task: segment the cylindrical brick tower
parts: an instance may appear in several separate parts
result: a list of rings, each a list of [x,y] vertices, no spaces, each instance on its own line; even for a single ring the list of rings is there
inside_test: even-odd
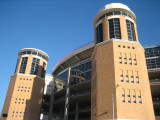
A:
[[[10,82],[7,93],[2,113],[2,120],[38,120],[40,116],[40,111],[43,94],[43,89],[45,84],[44,80],[47,66],[47,62],[49,58],[49,56],[44,52],[40,50],[32,48],[25,48],[21,50],[20,50],[18,54],[19,55],[16,66],[14,75],[11,76]]]
[[[138,40],[137,30],[136,25],[136,16],[127,6],[120,3],[112,3],[107,5],[100,9],[94,20],[95,38],[95,49],[92,56],[92,66],[91,99],[91,120],[110,120],[114,118],[117,120],[123,119],[142,120],[155,120],[152,101],[150,88],[148,76],[145,59],[144,50]],[[120,84],[119,88],[116,84]]]

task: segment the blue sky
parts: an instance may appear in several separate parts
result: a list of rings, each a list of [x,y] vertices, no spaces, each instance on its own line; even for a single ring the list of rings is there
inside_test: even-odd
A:
[[[48,64],[47,73],[51,73],[52,69],[59,60],[73,50],[81,46],[94,40],[94,34],[93,21],[99,9],[106,4],[113,3],[122,3],[128,6],[135,14],[137,18],[137,27],[139,40],[142,45],[154,45],[160,43],[160,37],[159,39],[160,31],[160,0],[0,0],[0,56],[0,77],[0,113],[3,106],[9,83],[11,74],[12,76],[15,69],[18,56],[18,51],[24,48],[36,48],[41,50],[47,53],[50,58]]]

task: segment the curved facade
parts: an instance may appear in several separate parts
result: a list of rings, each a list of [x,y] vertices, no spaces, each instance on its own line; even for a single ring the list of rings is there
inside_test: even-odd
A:
[[[99,43],[107,40],[114,39],[119,39],[133,41],[138,41],[138,38],[136,24],[136,17],[132,11],[125,5],[118,3],[111,3],[113,4],[109,4],[100,9],[100,10],[96,16],[94,20],[95,34],[95,43]]]
[[[47,54],[40,50],[32,48],[25,48],[19,51],[17,63],[14,74],[11,78],[2,113],[2,120],[38,120],[41,112],[42,114],[40,120],[63,120],[91,120],[109,120],[114,119],[118,120],[127,119],[138,120],[136,119],[147,120],[155,120],[152,101],[153,99],[154,105],[155,115],[160,116],[159,105],[160,94],[159,89],[160,85],[159,78],[159,47],[153,47],[153,51],[149,48],[145,48],[146,55],[147,67],[146,66],[144,50],[138,40],[136,24],[136,16],[127,6],[119,3],[111,3],[100,9],[94,20],[95,39],[94,42],[72,52],[67,55],[57,63],[57,65],[53,68],[51,76],[45,76],[47,66],[47,62],[49,58]],[[149,84],[148,74],[151,82]],[[156,56],[151,54],[155,52]],[[152,97],[150,96],[152,91]],[[45,79],[46,81],[46,87],[45,84]],[[154,51],[158,50],[158,52]]]
[[[70,87],[69,86],[70,91],[69,96],[69,110],[68,119],[90,119],[91,99],[91,71],[92,69],[91,56],[93,52],[94,48],[94,44],[92,43],[90,44],[85,46],[79,49],[72,52],[68,55],[66,56],[62,59],[60,61],[54,68],[52,71],[52,74],[56,80],[60,79],[65,81],[67,83],[68,71],[69,66],[72,70],[78,70],[83,71],[84,74],[85,72],[85,79],[83,82],[82,80],[78,78],[78,79],[73,76],[71,76]],[[56,92],[54,92],[53,109],[53,117],[59,119],[63,119],[65,110],[64,111],[65,103],[65,99],[67,86],[63,86],[65,87],[61,90]],[[42,105],[43,112],[44,114],[48,114],[49,111],[46,111],[47,107],[48,108],[46,103]],[[47,100],[46,98],[46,102],[50,100],[49,96]]]
[[[45,84],[44,80],[47,66],[48,59],[49,59],[48,55],[44,52],[40,50],[32,48],[25,48],[21,50],[20,50],[18,54],[18,58],[16,67],[14,75],[11,76],[10,82],[7,93],[2,113],[2,120],[34,120],[38,120],[40,115],[40,111],[43,95],[43,89]]]

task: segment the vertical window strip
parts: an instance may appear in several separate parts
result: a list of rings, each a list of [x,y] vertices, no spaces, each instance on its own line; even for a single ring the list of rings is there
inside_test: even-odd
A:
[[[38,71],[38,66],[40,61],[41,60],[37,58],[33,58],[31,67],[30,74],[37,75]]]
[[[126,82],[129,83],[129,79],[128,70],[126,70]]]
[[[122,64],[122,53],[121,52],[117,53],[120,55],[118,55],[119,57],[119,63]]]
[[[46,73],[45,69],[46,63],[44,61],[43,64],[41,76],[43,79],[45,76],[45,71]]]
[[[20,69],[19,73],[23,73],[24,75],[25,72],[28,59],[28,57],[23,57],[22,60]]]
[[[120,79],[122,83],[124,80],[123,73],[123,69],[121,69],[120,72]]]
[[[131,82],[134,83],[134,77],[133,70],[130,71],[131,75]]]
[[[109,29],[110,39],[113,38],[117,39],[121,39],[121,34],[120,27],[120,23],[118,18],[113,18],[115,19],[110,19],[109,22]]]
[[[139,82],[139,74],[137,70],[136,72],[136,78],[138,84]]]
[[[97,43],[103,42],[103,26],[104,25],[100,24],[99,25],[97,28]]]
[[[121,91],[122,91],[122,102],[125,103],[125,91],[123,87]]]
[[[134,25],[131,21],[127,20],[126,21],[127,30],[128,36],[128,40],[131,41],[136,41],[135,32]]]
[[[138,94],[139,104],[142,104],[142,97],[140,89],[138,92],[140,92]]]

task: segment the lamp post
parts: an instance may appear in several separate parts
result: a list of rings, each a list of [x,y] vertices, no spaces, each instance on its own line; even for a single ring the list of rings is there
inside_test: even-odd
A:
[[[113,106],[112,105],[113,109],[113,120],[114,120],[114,95],[116,88],[120,86],[120,84],[117,84],[115,88],[114,89],[113,93],[112,94],[112,104]]]

